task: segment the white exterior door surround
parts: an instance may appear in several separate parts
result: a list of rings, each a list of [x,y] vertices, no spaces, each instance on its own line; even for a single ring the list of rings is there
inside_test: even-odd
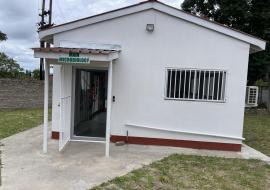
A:
[[[61,47],[55,48],[34,48],[35,57],[40,58],[45,58],[45,73],[44,106],[44,115],[43,138],[43,152],[46,153],[48,144],[48,91],[49,85],[48,81],[49,75],[49,69],[50,65],[54,65],[54,73],[58,72],[54,78],[53,89],[53,107],[54,113],[56,112],[59,117],[57,119],[59,139],[59,151],[63,150],[69,141],[81,141],[77,139],[72,139],[73,133],[72,133],[74,125],[74,107],[75,102],[74,97],[75,79],[73,73],[76,68],[97,69],[108,69],[108,80],[107,99],[106,134],[105,141],[90,141],[93,142],[105,143],[105,154],[108,158],[109,154],[110,132],[109,134],[111,124],[110,120],[111,116],[112,88],[112,71],[113,61],[119,57],[119,50],[102,50],[82,48],[77,48],[69,49]],[[91,60],[91,64],[87,63],[83,64],[77,63],[59,63],[58,60],[64,58],[62,57],[75,60],[80,58],[85,59]],[[76,53],[81,51],[82,57],[77,58],[70,57],[70,53]]]
[[[265,42],[234,30],[230,35],[227,28],[222,31],[222,26],[204,20],[199,23],[198,18],[181,12],[179,17],[177,10],[157,2],[148,2],[133,7],[72,23],[40,32],[41,39],[51,34],[54,47],[59,47],[62,42],[73,42],[79,44],[91,43],[102,44],[119,44],[122,48],[119,58],[114,60],[114,64],[109,62],[109,74],[108,97],[115,96],[115,102],[108,101],[107,108],[112,112],[106,117],[109,124],[106,133],[107,143],[106,155],[109,155],[109,138],[114,141],[129,139],[129,143],[144,144],[149,144],[230,150],[241,150],[243,127],[246,85],[249,53],[264,50]],[[225,101],[219,102],[193,100],[178,100],[166,99],[165,89],[166,83],[166,68],[208,70],[221,70],[226,72]],[[54,65],[53,92],[53,107],[52,132],[59,132],[60,110],[58,106],[61,97],[72,96],[72,65]],[[108,63],[98,62],[90,62],[89,68],[107,67]],[[146,24],[154,24],[154,32],[146,31]],[[64,76],[60,76],[62,66]],[[65,83],[60,85],[60,80]],[[189,19],[195,19],[192,23]],[[111,15],[111,19],[106,18]],[[71,115],[73,110],[71,105]],[[147,6],[151,8],[142,8]]]

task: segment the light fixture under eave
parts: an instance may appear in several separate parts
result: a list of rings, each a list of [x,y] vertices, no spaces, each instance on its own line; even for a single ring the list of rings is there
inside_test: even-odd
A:
[[[154,30],[154,24],[147,24],[146,26],[146,30],[149,32],[153,32]]]

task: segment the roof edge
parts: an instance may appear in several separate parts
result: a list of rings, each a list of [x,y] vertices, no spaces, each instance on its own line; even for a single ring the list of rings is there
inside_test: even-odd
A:
[[[46,33],[49,33],[49,35],[56,34],[54,33],[59,33],[58,30],[58,28],[68,26],[66,25],[70,25],[75,24],[79,22],[83,24],[87,25],[89,25],[107,20],[123,16],[128,15],[134,13],[140,12],[145,10],[153,8],[152,4],[150,3],[159,2],[155,0],[147,0],[139,3],[123,7],[109,11],[98,14],[91,16],[79,19],[61,24],[57,25],[47,28],[38,31],[40,38],[41,39],[46,38]],[[134,8],[137,7],[137,9],[129,13],[125,13],[129,11],[125,11],[125,10]],[[114,16],[112,16],[110,15],[118,12],[122,12],[124,13]],[[95,19],[94,21],[90,22],[85,22],[90,19]],[[98,17],[103,17],[99,19],[98,18]],[[148,6],[144,6],[147,5],[148,3]],[[67,29],[70,30],[72,29]],[[53,32],[48,32],[51,31]]]
[[[92,16],[69,22],[58,25],[39,31],[39,35],[40,39],[49,40],[47,39],[52,39],[52,35],[74,29],[104,21],[135,13],[143,11],[150,9],[154,9],[165,13],[170,15],[187,21],[212,30],[245,42],[251,44],[252,51],[249,52],[253,53],[259,51],[265,50],[266,45],[266,41],[262,39],[244,32],[235,29],[211,20],[197,16],[193,14],[184,11],[155,0],[147,0],[149,1],[144,1],[136,4],[124,7]]]

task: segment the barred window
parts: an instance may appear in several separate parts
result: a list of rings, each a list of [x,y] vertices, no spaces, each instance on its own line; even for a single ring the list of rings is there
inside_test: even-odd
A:
[[[166,68],[166,86],[165,97],[168,99],[191,100],[215,101],[220,102],[225,102],[225,89],[226,77],[227,73],[223,70],[212,70],[190,69]]]

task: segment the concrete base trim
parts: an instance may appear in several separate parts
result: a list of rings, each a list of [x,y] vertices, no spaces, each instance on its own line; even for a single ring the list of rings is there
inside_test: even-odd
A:
[[[183,140],[170,139],[152,138],[144,137],[122,136],[112,135],[111,138],[111,142],[125,141],[127,143],[132,144],[153,145],[164,146],[181,147],[199,149],[217,150],[228,151],[241,151],[241,144],[224,143],[214,142],[195,141]]]
[[[110,139],[111,142],[115,143],[119,141],[124,141],[127,143],[132,144],[151,145],[164,146],[181,147],[199,149],[217,150],[228,151],[241,151],[241,144],[226,143],[214,142],[197,141],[183,140],[170,139],[152,138],[144,137],[122,136],[112,135]],[[59,138],[59,132],[55,131],[52,131],[52,139],[54,139],[58,140]]]

